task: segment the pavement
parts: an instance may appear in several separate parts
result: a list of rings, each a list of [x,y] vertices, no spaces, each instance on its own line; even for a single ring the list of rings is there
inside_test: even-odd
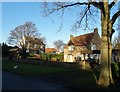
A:
[[[67,91],[71,89],[66,88],[59,84],[56,84],[46,80],[47,79],[39,78],[38,80],[38,78],[23,76],[19,75],[4,71],[2,71],[2,88],[3,92],[5,90],[66,90],[64,91],[68,90]]]

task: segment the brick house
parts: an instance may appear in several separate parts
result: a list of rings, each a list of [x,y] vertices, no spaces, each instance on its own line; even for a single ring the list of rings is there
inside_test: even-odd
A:
[[[87,34],[86,34],[74,37],[72,36],[74,35],[70,35],[70,39],[64,48],[64,62],[74,62],[83,60],[87,60],[89,58],[94,58],[96,55],[96,58],[99,58],[100,54],[94,54],[93,56],[93,52],[100,52],[100,44],[101,40],[99,35],[98,33],[98,29],[96,28],[93,30],[95,31]]]
[[[53,48],[46,48],[45,51],[45,53],[58,54],[60,53],[57,49]]]
[[[30,37],[25,36],[24,39],[24,44],[26,45],[27,51],[27,52],[35,54],[44,53],[45,51],[45,45],[43,41],[42,40],[42,39]]]

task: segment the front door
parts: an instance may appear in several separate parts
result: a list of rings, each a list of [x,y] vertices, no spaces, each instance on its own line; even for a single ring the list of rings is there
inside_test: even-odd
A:
[[[70,62],[73,62],[72,57],[72,56],[71,54],[69,60],[70,58]]]

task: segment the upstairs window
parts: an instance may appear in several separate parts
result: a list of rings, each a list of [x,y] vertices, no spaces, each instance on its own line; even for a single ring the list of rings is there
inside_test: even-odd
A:
[[[96,50],[96,45],[94,44],[91,45],[91,50]]]
[[[37,48],[37,46],[38,45],[34,44],[34,48]]]
[[[74,49],[74,47],[75,46],[72,45],[68,46],[68,50],[71,51],[75,50]]]

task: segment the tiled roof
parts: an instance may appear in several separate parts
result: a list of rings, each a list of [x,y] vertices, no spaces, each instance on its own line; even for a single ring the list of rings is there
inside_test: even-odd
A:
[[[40,44],[38,45],[44,44],[42,40],[43,39],[29,37],[25,37],[25,39],[29,42],[33,44]]]
[[[93,33],[90,33],[78,36],[74,37],[73,38],[69,40],[68,44],[65,46],[65,48],[70,45],[73,44],[71,45],[80,46],[86,46],[90,44],[91,42],[91,41],[96,33],[95,32],[91,32]]]
[[[57,49],[53,48],[46,48],[45,51],[46,53],[55,52],[59,52]]]
[[[91,41],[95,34],[96,33],[88,33],[90,34],[79,35],[81,36],[74,37],[71,39],[74,45],[78,46],[82,46],[85,45],[90,44]]]

